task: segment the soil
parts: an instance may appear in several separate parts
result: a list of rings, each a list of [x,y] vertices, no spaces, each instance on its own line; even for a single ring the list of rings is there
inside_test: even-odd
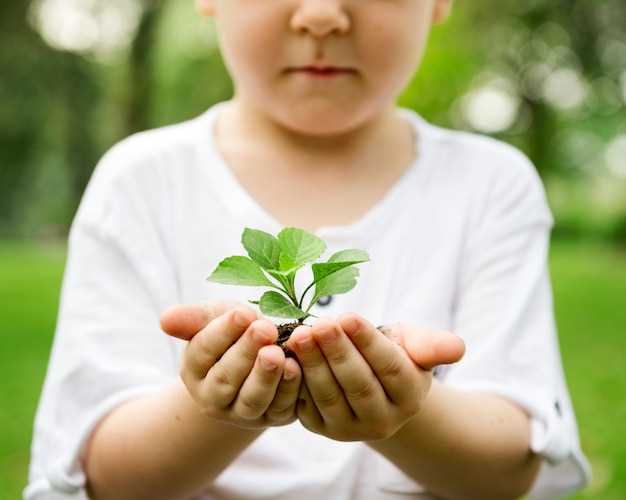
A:
[[[296,321],[295,322],[285,323],[276,325],[278,332],[278,336],[275,344],[282,348],[287,356],[295,357],[295,354],[287,347],[287,342],[290,337],[292,333],[297,327],[301,325],[308,326],[313,326]],[[387,335],[388,331],[384,325],[380,325],[375,327],[384,334]]]
[[[284,323],[276,326],[278,331],[278,336],[275,344],[282,348],[286,355],[289,356],[295,357],[294,353],[287,347],[287,342],[295,328],[301,325],[308,326],[313,326],[309,325],[296,321],[289,323]]]

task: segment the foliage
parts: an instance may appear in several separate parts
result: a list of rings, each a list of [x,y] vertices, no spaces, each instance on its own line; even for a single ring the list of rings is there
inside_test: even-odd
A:
[[[27,21],[34,0],[23,2],[3,2],[0,8],[0,65],[2,69],[0,123],[4,134],[0,135],[0,235],[32,235],[51,232],[64,237],[96,161],[109,147],[130,133],[182,121],[198,115],[214,103],[231,98],[235,89],[219,48],[215,22],[195,15],[193,3],[170,0],[119,0],[138,11],[137,24],[126,46],[105,57],[94,51],[57,50],[48,44],[35,23]],[[482,2],[455,2],[450,21],[432,29],[430,42],[420,66],[399,97],[398,104],[415,109],[428,120],[445,127],[473,129],[462,113],[464,99],[475,89],[496,78],[507,82],[520,105],[515,122],[507,129],[492,134],[521,148],[529,155],[545,180],[552,176],[586,178],[591,171],[603,172],[606,144],[626,131],[623,118],[626,96],[626,3],[620,0],[593,2],[582,0],[534,0],[522,3],[511,0],[486,0]],[[586,95],[582,102],[569,108],[557,105],[546,95],[546,86],[561,72],[579,79]],[[68,188],[46,188],[50,179]],[[101,0],[92,0],[93,11],[98,13]],[[560,96],[572,99],[571,91],[563,89]]]
[[[626,101],[626,3],[621,0],[594,2],[582,0],[536,0],[525,2],[510,0],[487,0],[471,7],[476,28],[482,34],[477,39],[480,51],[485,54],[483,76],[503,77],[513,88],[513,92],[521,98],[521,110],[516,124],[510,129],[495,135],[509,142],[514,142],[528,154],[542,175],[585,176],[592,163],[597,171],[602,168],[602,146],[619,133],[626,133],[622,119]],[[570,158],[567,153],[576,137],[580,143],[590,136],[596,139],[577,146],[578,157]]]
[[[0,219],[0,236],[17,232],[18,226],[24,222],[24,212],[29,211],[38,200],[31,188],[37,184],[33,179],[46,176],[60,163],[67,172],[67,198],[63,200],[67,208],[58,211],[60,220],[51,221],[64,224],[71,215],[83,190],[96,158],[91,127],[84,124],[92,121],[93,104],[99,99],[98,85],[87,63],[74,55],[53,50],[25,23],[28,10],[28,2],[0,2],[0,99],[2,103],[0,110]]]
[[[297,319],[301,322],[313,315],[308,312],[321,296],[345,293],[354,288],[359,272],[355,265],[370,260],[366,251],[355,249],[349,249],[336,252],[325,262],[312,264],[313,280],[298,299],[295,287],[296,272],[306,264],[319,258],[326,249],[325,241],[302,229],[296,228],[283,228],[276,237],[266,232],[245,227],[241,241],[249,256],[230,256],[221,261],[207,280],[224,284],[272,287],[279,291],[266,291],[259,300],[248,301],[259,305],[262,312],[270,316]],[[303,309],[304,298],[309,289],[315,287],[313,295],[307,308]],[[278,283],[271,282],[269,276],[273,277]]]

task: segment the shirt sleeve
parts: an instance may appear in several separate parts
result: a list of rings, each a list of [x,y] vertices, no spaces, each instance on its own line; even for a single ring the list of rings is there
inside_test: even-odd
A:
[[[168,250],[155,216],[157,207],[142,192],[158,193],[158,176],[144,171],[152,166],[137,154],[132,143],[114,148],[98,165],[85,192],[69,234],[68,249],[53,347],[34,425],[29,478],[24,494],[26,500],[53,500],[86,499],[85,478],[79,458],[91,432],[103,417],[124,401],[158,391],[177,378],[177,357],[171,340],[159,329],[159,312],[176,301],[176,280]]]
[[[467,237],[467,246],[463,254],[453,313],[453,331],[466,342],[466,354],[458,364],[444,367],[439,375],[445,383],[462,389],[490,392],[509,398],[527,411],[531,418],[531,449],[544,458],[540,471],[529,498],[553,499],[581,488],[590,480],[590,468],[580,449],[577,425],[562,367],[553,310],[553,299],[547,262],[550,232],[554,222],[541,181],[532,163],[516,150],[493,176],[486,201],[481,204],[474,228]]]

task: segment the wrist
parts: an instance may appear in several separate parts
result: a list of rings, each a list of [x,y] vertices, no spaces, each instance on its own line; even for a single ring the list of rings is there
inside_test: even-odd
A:
[[[176,417],[178,421],[184,420],[197,429],[200,438],[204,432],[214,437],[216,433],[222,432],[243,444],[247,441],[251,442],[262,434],[266,428],[249,428],[238,426],[235,422],[231,422],[215,418],[199,404],[194,399],[185,385],[180,378],[179,378],[171,388],[170,396],[175,408],[177,408]]]
[[[446,396],[440,393],[446,390],[445,386],[433,378],[430,387],[421,404],[417,412],[403,423],[392,435],[385,439],[376,441],[369,443],[375,450],[381,451],[388,448],[397,446],[402,447],[406,445],[406,440],[409,435],[411,442],[416,444],[429,442],[429,435],[433,432],[433,427],[437,425],[437,406],[441,404],[441,398]],[[413,445],[413,450],[418,451]]]

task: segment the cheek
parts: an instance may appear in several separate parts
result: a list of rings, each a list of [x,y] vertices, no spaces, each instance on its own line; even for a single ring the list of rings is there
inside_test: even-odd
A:
[[[243,9],[237,9],[237,13],[233,12],[222,19],[220,46],[230,66],[234,68],[237,75],[244,78],[258,76],[264,73],[269,74],[277,69],[277,62],[284,62],[281,52],[281,37],[282,33],[277,22],[281,15],[270,11],[271,7],[264,5],[262,10],[260,4],[247,3],[247,7]]]
[[[379,8],[372,7],[364,16],[360,24],[362,28],[358,34],[359,59],[382,78],[388,80],[392,74],[397,79],[403,80],[410,78],[421,58],[427,34],[428,23],[424,19],[424,9],[417,8],[413,9],[397,6],[384,5]]]

